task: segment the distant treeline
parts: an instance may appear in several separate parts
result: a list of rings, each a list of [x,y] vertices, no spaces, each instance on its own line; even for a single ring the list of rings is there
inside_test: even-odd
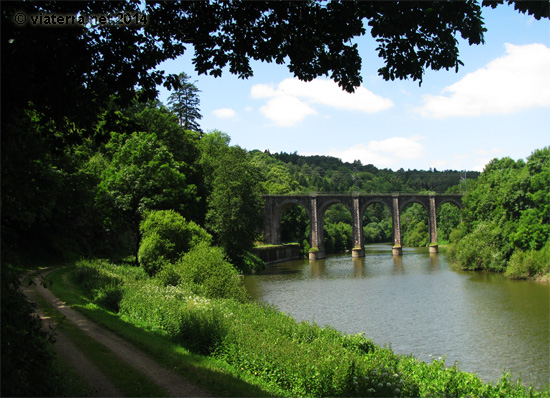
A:
[[[312,191],[321,192],[334,192],[343,193],[357,191],[370,193],[405,192],[457,192],[467,189],[468,180],[476,179],[480,173],[475,171],[466,172],[453,170],[438,171],[434,168],[429,170],[409,170],[400,169],[396,171],[389,169],[380,169],[371,164],[364,165],[358,160],[352,163],[346,162],[334,157],[317,155],[313,156],[306,156],[300,155],[295,152],[290,154],[284,152],[272,154],[268,151],[252,151],[255,161],[261,168],[265,176],[264,185],[264,192],[272,194],[282,194]]]

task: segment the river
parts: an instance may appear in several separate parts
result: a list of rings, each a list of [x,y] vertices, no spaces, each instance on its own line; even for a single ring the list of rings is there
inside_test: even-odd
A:
[[[391,256],[391,245],[367,245],[365,258],[353,259],[348,255],[331,256],[326,259],[311,262],[307,260],[293,261],[270,265],[263,273],[245,277],[245,283],[250,294],[256,300],[273,304],[296,319],[311,321],[323,326],[330,325],[346,333],[363,333],[379,345],[390,345],[396,353],[409,354],[427,362],[445,356],[448,367],[457,362],[461,370],[477,373],[484,380],[494,382],[500,378],[504,370],[511,373],[515,380],[519,375],[524,383],[541,387],[550,382],[550,285],[527,281],[510,281],[499,274],[457,271],[451,268],[445,253],[429,254],[426,248],[404,248],[402,256]]]

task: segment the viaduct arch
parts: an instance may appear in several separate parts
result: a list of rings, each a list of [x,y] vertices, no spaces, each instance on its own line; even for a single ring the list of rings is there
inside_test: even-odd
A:
[[[462,194],[333,194],[329,195],[317,194],[309,195],[266,195],[262,197],[265,201],[264,236],[266,243],[273,244],[281,244],[281,229],[280,220],[285,210],[289,207],[295,205],[303,206],[309,216],[311,233],[310,240],[311,247],[316,249],[310,253],[310,259],[319,259],[325,257],[323,229],[323,217],[327,209],[334,204],[339,203],[348,209],[352,215],[353,223],[353,240],[359,244],[353,249],[353,257],[364,257],[363,227],[363,215],[367,207],[374,203],[380,203],[388,207],[392,216],[393,236],[393,253],[398,255],[402,253],[401,244],[402,240],[401,231],[400,214],[409,203],[418,203],[424,207],[428,214],[430,245],[430,252],[437,252],[437,223],[436,216],[437,210],[443,203],[452,203],[462,209]]]

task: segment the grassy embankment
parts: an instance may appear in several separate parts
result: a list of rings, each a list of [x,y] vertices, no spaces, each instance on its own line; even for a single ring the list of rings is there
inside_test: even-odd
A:
[[[427,364],[409,356],[397,355],[390,349],[377,346],[361,335],[345,335],[331,328],[324,328],[305,322],[300,323],[271,307],[251,302],[240,302],[229,299],[209,299],[191,294],[182,286],[164,286],[148,276],[140,268],[113,265],[103,261],[83,261],[78,264],[75,272],[64,270],[54,274],[54,291],[93,319],[103,324],[150,353],[167,365],[176,368],[197,384],[207,387],[215,394],[226,396],[275,395],[286,396],[431,396],[442,394],[446,396],[523,397],[548,397],[550,391],[524,387],[519,380],[512,383],[510,375],[505,374],[496,384],[485,383],[476,375],[460,371],[456,366],[446,367],[443,360]],[[76,289],[63,282],[63,275],[73,283],[81,283]]]

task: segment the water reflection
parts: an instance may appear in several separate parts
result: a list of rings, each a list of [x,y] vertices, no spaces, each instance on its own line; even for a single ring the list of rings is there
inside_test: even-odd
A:
[[[430,270],[433,272],[437,272],[439,268],[439,260],[438,253],[430,253]]]
[[[354,277],[357,278],[363,278],[367,275],[365,275],[365,270],[364,257],[362,258],[353,258],[354,273]]]
[[[521,372],[523,381],[541,386],[550,379],[550,286],[522,281],[508,281],[500,274],[452,271],[444,253],[430,253],[426,250],[406,250],[402,256],[392,256],[391,245],[374,245],[367,248],[366,257],[353,259],[350,254],[314,261],[297,261],[272,265],[262,275],[246,276],[245,281],[248,290],[255,299],[271,303],[300,320],[314,321],[321,325],[329,324],[347,333],[364,332],[379,345],[391,344],[396,353],[411,354],[422,360],[430,361],[435,357],[446,355],[448,366],[457,361],[461,369],[478,373],[486,380],[497,381],[505,368],[517,377]]]
[[[310,261],[311,271],[311,277],[315,279],[320,278],[325,274],[326,270],[325,266],[326,262],[326,259],[322,259],[318,260],[312,260]]]
[[[402,255],[397,255],[393,256],[394,274],[399,274],[404,273],[403,264],[403,259]]]

